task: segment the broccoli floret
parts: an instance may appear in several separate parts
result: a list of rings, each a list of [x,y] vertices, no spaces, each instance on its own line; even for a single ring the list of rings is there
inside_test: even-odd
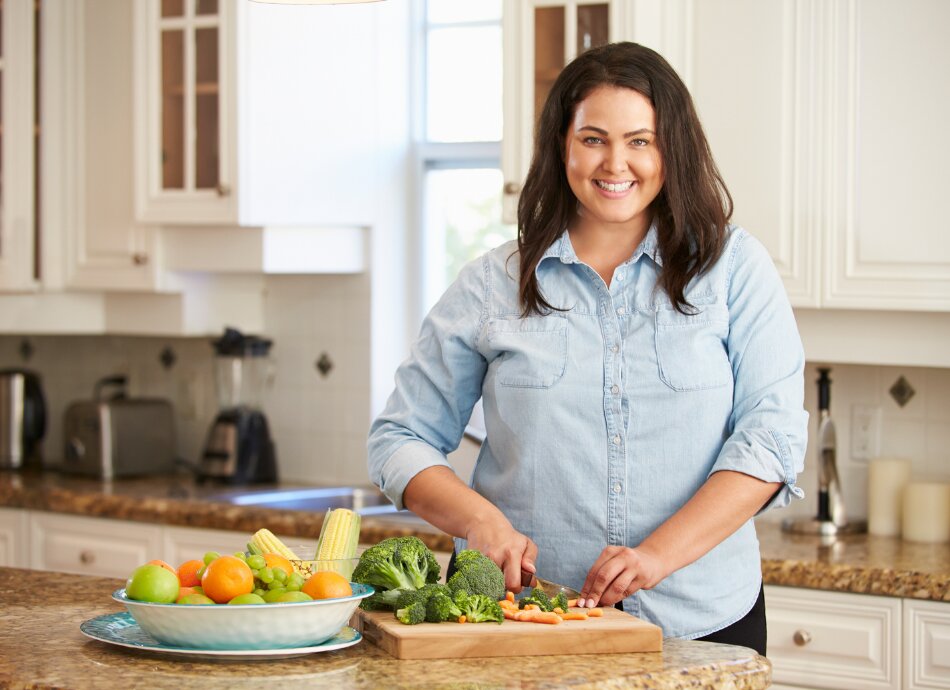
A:
[[[375,610],[394,606],[396,595],[384,595],[380,593],[389,590],[413,590],[422,588],[428,583],[436,583],[440,576],[440,568],[434,555],[420,539],[411,536],[386,539],[364,551],[352,575],[352,581],[373,586],[379,595],[365,600],[360,605],[365,610]]]
[[[568,599],[566,595],[563,591],[560,591],[552,601],[551,599],[552,608],[559,608],[566,613],[569,610]]]
[[[466,618],[467,622],[477,623],[486,622],[493,622],[502,623],[504,619],[503,611],[498,601],[482,594],[468,594],[464,592],[459,592],[454,599],[455,604]]]
[[[407,607],[396,609],[395,616],[402,624],[412,625],[424,622],[426,614],[426,608],[424,603],[418,601],[408,605]]]
[[[445,621],[456,620],[462,615],[462,611],[455,603],[450,595],[446,592],[441,591],[433,594],[428,600],[426,606],[426,621],[436,623]]]
[[[476,550],[467,549],[460,552],[455,559],[456,571],[447,583],[455,596],[458,592],[483,595],[496,602],[505,596],[505,581],[503,572],[491,559]]]
[[[554,607],[551,599],[544,591],[539,588],[535,587],[532,591],[530,595],[523,597],[519,602],[519,608],[524,609],[527,604],[535,604],[543,611],[552,611]],[[562,610],[567,610],[566,607]]]
[[[393,608],[396,609],[404,608],[414,603],[422,603],[423,607],[427,602],[435,593],[440,592],[449,593],[447,585],[436,583],[428,583],[421,588],[416,590],[389,590],[389,592],[400,592],[394,601]]]

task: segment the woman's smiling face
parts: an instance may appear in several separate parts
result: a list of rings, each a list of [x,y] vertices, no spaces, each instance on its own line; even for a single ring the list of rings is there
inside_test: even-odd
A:
[[[655,111],[649,100],[639,92],[625,87],[604,86],[596,89],[577,105],[566,135],[564,161],[568,182],[578,201],[583,226],[594,224],[622,229],[626,226],[636,233],[645,233],[652,219],[650,205],[661,191],[664,181],[662,156],[657,145]]]

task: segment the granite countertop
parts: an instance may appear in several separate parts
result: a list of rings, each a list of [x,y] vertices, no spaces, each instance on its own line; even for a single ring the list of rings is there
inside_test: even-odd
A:
[[[88,639],[78,629],[83,620],[123,610],[109,595],[124,582],[107,578],[0,568],[0,605],[5,623],[0,627],[0,686],[20,688],[101,688],[134,687],[188,689],[281,687],[286,688],[424,688],[428,689],[468,687],[491,688],[651,688],[674,690],[681,688],[729,688],[755,690],[770,686],[771,664],[748,648],[693,641],[665,640],[663,652],[648,653],[399,661],[366,640],[346,649],[279,660],[237,661],[206,661],[133,650]]]
[[[222,486],[198,486],[190,476],[155,477],[107,482],[58,475],[0,472],[0,506],[164,524],[251,532],[265,526],[279,535],[314,539],[318,536],[324,515],[309,512],[248,507],[212,500],[213,495],[222,493]],[[776,521],[757,520],[764,579],[767,584],[950,602],[950,544],[916,544],[893,538],[858,535],[832,539],[783,533]],[[423,522],[408,523],[381,517],[365,517],[362,522],[361,543],[372,543],[391,536],[417,535],[435,551],[452,551],[453,543],[449,536]]]

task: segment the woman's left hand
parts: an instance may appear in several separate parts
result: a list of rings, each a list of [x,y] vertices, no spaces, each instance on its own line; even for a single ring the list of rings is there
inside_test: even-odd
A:
[[[641,589],[648,589],[656,585],[664,576],[664,567],[659,557],[641,548],[632,548],[610,545],[605,548],[589,571],[578,600],[578,606],[591,608],[600,605],[611,606]]]

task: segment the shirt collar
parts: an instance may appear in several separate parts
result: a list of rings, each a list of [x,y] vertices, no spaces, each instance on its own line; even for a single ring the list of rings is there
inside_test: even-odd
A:
[[[559,238],[555,240],[542,256],[538,263],[538,268],[544,260],[551,258],[559,258],[562,263],[567,264],[580,262],[570,240],[569,232],[565,230]],[[654,261],[657,265],[662,266],[662,261],[658,247],[656,219],[650,225],[646,235],[632,255],[625,263],[635,263],[641,256],[645,255]]]

